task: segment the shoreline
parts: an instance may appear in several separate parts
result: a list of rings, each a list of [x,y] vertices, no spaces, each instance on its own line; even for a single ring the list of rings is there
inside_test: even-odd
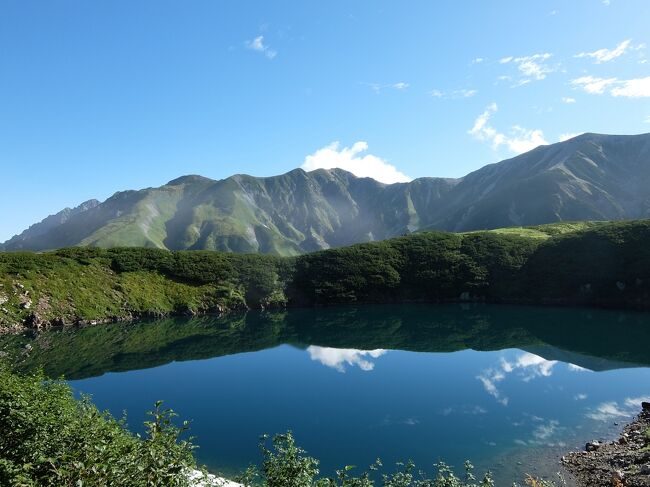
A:
[[[58,317],[48,320],[38,320],[35,327],[31,314],[21,322],[0,326],[0,336],[33,332],[37,333],[49,331],[55,329],[94,326],[117,323],[129,324],[148,319],[158,319],[174,317],[219,316],[237,313],[245,313],[249,311],[281,311],[291,309],[312,309],[338,307],[424,304],[435,305],[444,304],[479,305],[533,306],[548,308],[566,308],[616,310],[643,313],[650,313],[650,303],[644,302],[632,303],[610,302],[601,302],[597,304],[587,301],[572,300],[484,299],[449,299],[436,301],[422,300],[402,300],[375,302],[370,301],[347,303],[339,303],[335,302],[325,305],[319,303],[309,304],[304,303],[286,304],[282,306],[256,307],[234,307],[230,308],[223,306],[213,309],[191,313],[186,311],[171,312],[149,311],[142,312],[134,311],[122,316],[110,316],[91,319],[76,318],[71,320]]]
[[[561,458],[561,464],[569,473],[579,487],[650,487],[650,403],[644,402],[640,413],[633,421],[624,426],[622,432],[617,440],[608,442],[591,441],[585,444],[585,451],[571,452]]]

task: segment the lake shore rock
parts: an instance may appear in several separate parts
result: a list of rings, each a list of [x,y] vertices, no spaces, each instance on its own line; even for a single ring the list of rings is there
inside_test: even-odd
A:
[[[617,441],[607,443],[591,442],[586,444],[584,452],[572,452],[562,458],[563,465],[575,479],[577,484],[582,487],[650,487],[650,403],[644,402],[642,411],[634,421],[624,427],[622,434]]]

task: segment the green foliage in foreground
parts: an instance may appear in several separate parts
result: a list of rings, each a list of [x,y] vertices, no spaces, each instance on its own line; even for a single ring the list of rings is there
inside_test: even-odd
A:
[[[131,434],[126,428],[125,420],[116,420],[107,413],[98,411],[88,398],[74,399],[71,389],[65,382],[48,380],[41,374],[17,375],[0,362],[0,485],[10,487],[75,487],[88,486],[161,487],[220,486],[219,479],[196,470],[191,440],[181,439],[187,428],[187,422],[180,427],[174,425],[175,414],[170,410],[163,410],[159,401],[146,424],[144,436]],[[417,470],[413,463],[399,464],[394,472],[382,474],[380,460],[359,476],[353,476],[351,465],[339,470],[333,478],[319,477],[318,462],[297,446],[291,432],[274,437],[270,449],[264,436],[260,445],[263,457],[261,468],[251,467],[237,480],[246,486],[281,487],[490,487],[495,485],[488,473],[478,482],[472,472],[472,466],[467,462],[464,478],[457,477],[448,466],[439,463],[433,478]],[[554,485],[549,483],[536,483],[540,487]],[[188,474],[197,472],[193,478]]]
[[[565,223],[535,227],[459,234],[438,232],[425,232],[379,242],[361,244],[287,258],[254,254],[248,255],[203,251],[170,251],[147,248],[70,248],[41,254],[27,253],[0,253],[0,328],[22,323],[35,327],[84,321],[126,319],[148,315],[195,314],[235,309],[325,305],[340,303],[359,303],[473,301],[602,305],[650,308],[650,220],[639,221],[603,223]]]
[[[0,365],[0,478],[0,485],[15,487],[48,486],[52,487],[117,485],[138,487],[145,486],[190,486],[186,472],[195,466],[191,443],[179,438],[187,426],[177,427],[172,423],[173,415],[171,411],[161,409],[159,403],[151,414],[151,420],[145,423],[146,433],[144,437],[129,433],[123,420],[119,421],[100,411],[86,398],[78,401],[74,399],[70,388],[64,381],[49,381],[41,374],[22,376],[11,373],[6,366]]]

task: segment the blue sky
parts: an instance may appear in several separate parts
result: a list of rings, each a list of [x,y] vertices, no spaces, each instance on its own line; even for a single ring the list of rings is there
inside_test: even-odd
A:
[[[388,181],[428,176],[455,177],[545,143],[580,132],[650,133],[650,4],[647,0],[467,1],[265,1],[3,0],[0,4],[0,161],[4,182],[0,200],[4,213],[0,223],[0,242],[47,215],[90,198],[105,199],[118,190],[157,186],[182,174],[196,173],[217,179],[241,172],[261,176],[279,174],[300,166],[307,168],[339,166]]]

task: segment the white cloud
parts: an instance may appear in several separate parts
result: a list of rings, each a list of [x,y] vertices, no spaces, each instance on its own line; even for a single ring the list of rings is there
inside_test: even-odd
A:
[[[577,401],[586,400],[588,397],[588,395],[583,393],[579,393],[575,395],[574,398]]]
[[[429,95],[435,98],[448,99],[456,99],[469,98],[474,96],[479,92],[474,89],[460,89],[447,92],[442,91],[437,89],[434,89],[429,92]]]
[[[399,91],[403,91],[407,89],[410,85],[406,82],[401,81],[389,84],[385,84],[373,82],[361,82],[362,85],[367,86],[376,94],[380,94],[384,89],[393,89]]]
[[[650,76],[644,78],[640,78],[625,80],[620,80],[617,78],[599,78],[591,76],[585,76],[572,80],[571,83],[574,87],[581,88],[586,92],[592,94],[603,94],[609,90],[610,95],[616,97],[622,97],[635,98],[650,97]]]
[[[574,86],[582,89],[586,92],[592,94],[603,94],[609,86],[617,83],[617,78],[601,78],[590,76],[585,76],[571,80],[571,84]]]
[[[252,40],[246,41],[245,44],[247,48],[261,53],[265,55],[268,59],[272,59],[276,57],[277,51],[264,44],[264,36],[260,35]]]
[[[562,100],[563,103],[570,104],[576,103],[576,102],[575,98],[569,97],[563,97]]]
[[[326,347],[310,346],[307,349],[311,359],[317,361],[342,373],[345,373],[345,365],[353,366],[357,366],[364,371],[372,371],[374,368],[374,364],[365,358],[377,358],[386,353],[386,350],[378,349],[369,351],[352,349],[339,349]]]
[[[514,86],[520,86],[528,83],[534,80],[541,80],[545,79],[547,75],[557,70],[557,68],[549,65],[546,63],[553,55],[549,53],[539,53],[534,55],[517,57],[510,56],[502,58],[498,61],[502,64],[514,63],[517,67],[517,68],[524,77]]]
[[[611,91],[612,96],[617,97],[628,97],[633,98],[650,97],[650,76],[647,77],[622,81],[620,85],[613,88]]]
[[[491,116],[498,111],[498,107],[496,103],[491,103],[486,110],[475,119],[474,126],[467,132],[478,140],[489,142],[495,150],[502,146],[507,147],[512,153],[519,154],[531,150],[538,146],[548,144],[541,129],[526,129],[517,125],[513,126],[508,134],[501,133],[489,124]]]
[[[568,140],[583,134],[585,132],[579,132],[575,133],[565,133],[560,135],[558,139],[561,142]],[[575,371],[579,368],[579,367],[572,364],[569,364],[569,369]]]
[[[389,184],[399,182],[410,182],[412,178],[397,170],[397,168],[378,156],[370,154],[360,155],[368,149],[368,144],[363,141],[356,142],[353,146],[340,148],[340,143],[336,141],[318,150],[305,158],[301,168],[307,171],[311,171],[320,168],[325,169],[340,168],[350,172],[359,177],[370,177],[378,181]]]
[[[611,61],[623,55],[629,48],[631,43],[631,39],[627,39],[618,44],[614,49],[608,49],[604,48],[591,52],[583,52],[575,55],[574,57],[578,58],[582,58],[587,57],[595,59],[595,62],[598,64]]]
[[[480,57],[476,57],[478,58],[474,58],[471,62],[471,64],[479,64],[483,62],[484,62],[485,59]]]

